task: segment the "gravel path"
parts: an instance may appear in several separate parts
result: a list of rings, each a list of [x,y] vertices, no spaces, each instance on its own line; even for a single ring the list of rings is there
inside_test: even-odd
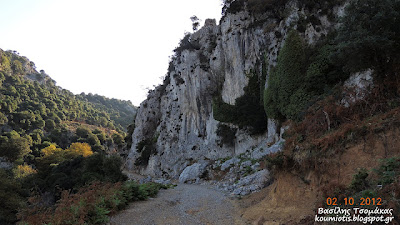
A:
[[[129,225],[133,224],[148,225],[180,224],[184,225],[199,224],[216,224],[220,225],[229,224],[246,224],[240,217],[240,213],[234,201],[222,193],[209,186],[180,184],[176,188],[165,190],[161,190],[156,198],[145,201],[137,202],[132,203],[129,208],[112,217],[110,221],[110,225]]]

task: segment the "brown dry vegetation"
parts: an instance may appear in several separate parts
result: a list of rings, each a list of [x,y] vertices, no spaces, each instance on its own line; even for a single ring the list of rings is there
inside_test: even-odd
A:
[[[313,224],[316,208],[323,206],[326,197],[335,197],[342,199],[349,196],[348,191],[354,175],[364,167],[368,172],[380,166],[380,160],[400,156],[400,142],[398,138],[400,134],[400,109],[398,102],[398,82],[391,81],[385,86],[375,87],[366,98],[353,104],[349,107],[345,107],[339,103],[343,96],[343,91],[337,92],[338,94],[330,96],[313,105],[307,113],[303,121],[299,123],[292,123],[291,128],[288,132],[286,145],[283,153],[275,154],[272,158],[280,157],[284,160],[268,160],[274,163],[272,167],[275,177],[274,183],[262,191],[242,199],[243,217],[258,224]],[[396,182],[384,187],[377,194],[385,200],[384,206],[398,210],[397,191],[400,197],[400,185]],[[368,180],[374,179],[377,175],[371,172]]]
[[[354,175],[362,168],[369,170],[376,168],[379,164],[379,159],[400,156],[400,142],[397,138],[400,134],[400,130],[397,128],[386,130],[369,137],[364,141],[359,141],[356,145],[349,146],[340,154],[326,160],[324,167],[326,169],[324,173],[318,173],[312,170],[303,174],[299,174],[285,171],[277,172],[274,183],[267,188],[259,192],[242,199],[240,207],[244,208],[242,213],[244,218],[250,221],[255,221],[263,217],[265,222],[260,224],[308,224],[315,214],[314,210],[318,207],[322,206],[324,199],[328,196],[340,198],[344,196],[335,196],[335,193],[349,186]]]

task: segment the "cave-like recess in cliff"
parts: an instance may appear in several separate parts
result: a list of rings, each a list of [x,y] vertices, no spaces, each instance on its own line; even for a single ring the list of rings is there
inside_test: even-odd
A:
[[[244,89],[244,95],[236,99],[235,105],[231,105],[226,103],[222,100],[221,94],[217,94],[213,99],[213,114],[215,119],[221,122],[230,123],[234,124],[242,128],[249,128],[249,132],[253,135],[260,134],[264,133],[267,129],[267,117],[264,110],[263,106],[263,102],[261,93],[263,93],[263,87],[262,78],[260,81],[259,76],[253,73],[248,74],[249,81],[248,85]]]

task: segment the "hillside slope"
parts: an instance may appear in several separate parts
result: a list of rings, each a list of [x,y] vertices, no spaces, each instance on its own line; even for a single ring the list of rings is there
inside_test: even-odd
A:
[[[29,61],[26,57],[19,56],[16,52],[0,50],[1,59],[0,76],[1,84],[0,91],[2,127],[2,132],[9,132],[14,130],[23,135],[29,135],[40,134],[34,141],[39,138],[43,139],[47,138],[51,142],[55,142],[61,146],[66,146],[69,144],[55,139],[51,139],[53,133],[60,132],[60,129],[74,131],[79,124],[86,125],[92,125],[102,130],[107,130],[108,134],[113,130],[118,130],[113,132],[123,134],[127,127],[133,120],[136,108],[128,101],[122,101],[114,99],[109,99],[99,95],[85,94],[75,95],[70,92],[55,85],[55,81],[50,78],[44,71],[37,72],[33,62]]]
[[[136,109],[129,101],[122,101],[101,96],[89,94],[74,95],[69,91],[56,86],[55,82],[43,71],[37,72],[34,63],[14,51],[4,51],[0,49],[0,171],[2,178],[0,185],[0,201],[4,203],[0,208],[0,224],[14,224],[17,220],[16,214],[21,213],[28,217],[35,217],[31,210],[36,210],[32,199],[36,199],[37,204],[51,208],[61,197],[63,191],[77,192],[81,187],[96,182],[110,182],[115,183],[127,179],[121,172],[122,160],[119,155],[126,150],[125,133],[128,124],[132,123]],[[31,223],[37,219],[31,218]]]

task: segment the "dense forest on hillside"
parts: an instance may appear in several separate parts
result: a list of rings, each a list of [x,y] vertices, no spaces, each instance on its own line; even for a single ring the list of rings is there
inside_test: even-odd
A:
[[[0,202],[4,203],[0,210],[0,224],[11,224],[17,221],[17,211],[20,218],[26,219],[35,225],[35,215],[41,212],[43,207],[50,207],[61,199],[64,190],[72,190],[71,194],[77,193],[82,187],[95,182],[103,182],[114,183],[126,180],[126,176],[121,173],[122,160],[119,155],[121,151],[127,148],[125,141],[127,126],[132,123],[136,109],[130,102],[107,98],[99,95],[87,94],[74,95],[69,91],[61,88],[43,71],[37,72],[34,63],[14,51],[6,51],[0,50],[0,172],[2,179],[0,186]],[[138,188],[133,184],[126,184],[125,188]],[[142,193],[144,198],[148,195]]]

